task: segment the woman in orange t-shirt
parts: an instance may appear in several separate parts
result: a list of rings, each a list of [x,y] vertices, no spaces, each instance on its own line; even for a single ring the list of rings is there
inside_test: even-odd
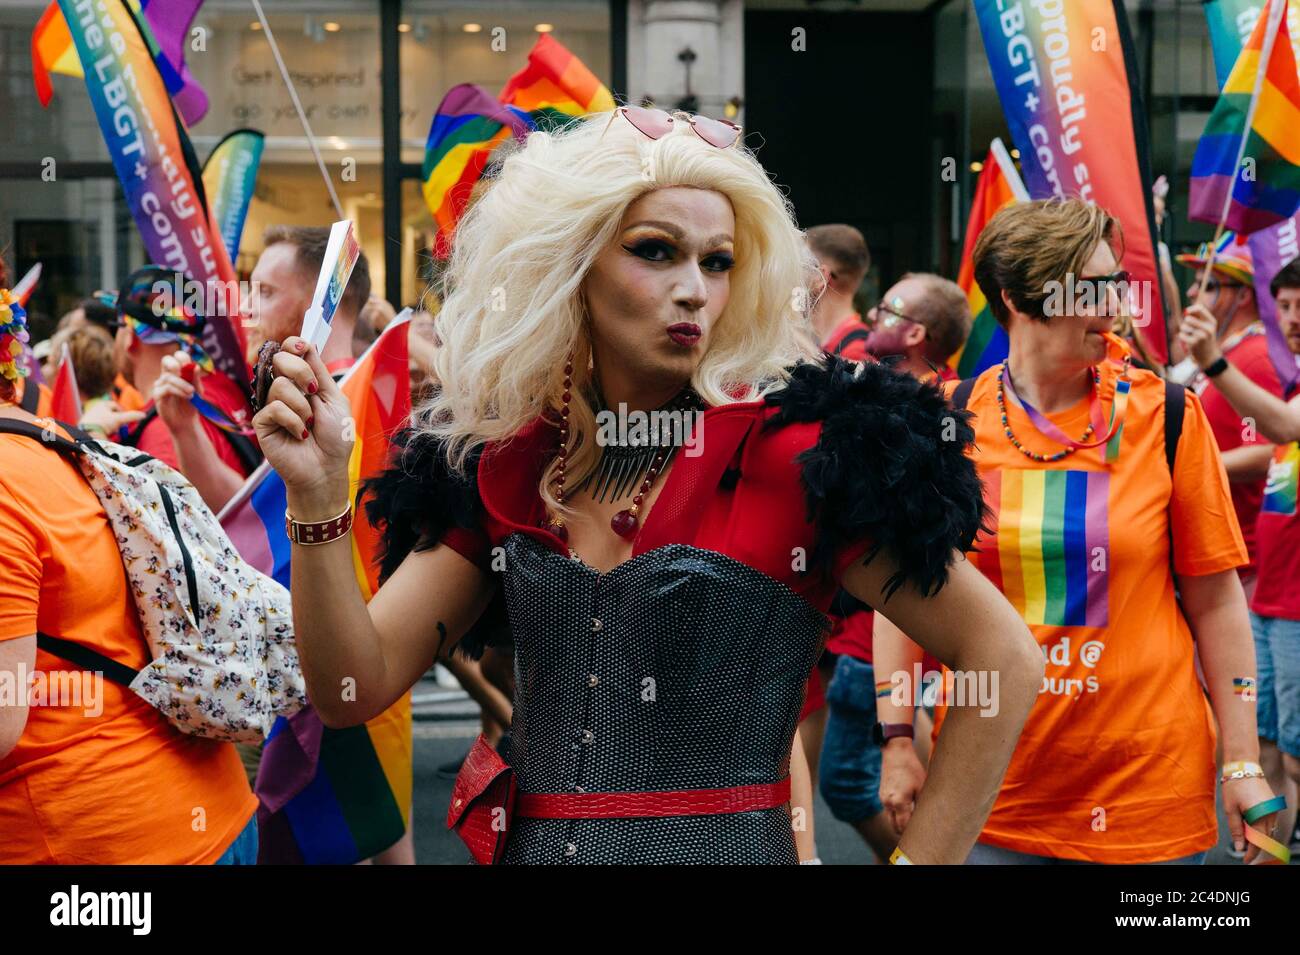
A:
[[[1224,772],[1223,800],[1235,845],[1243,844],[1243,813],[1273,797],[1260,771],[1253,694],[1255,664],[1245,600],[1235,569],[1247,560],[1223,468],[1199,400],[1185,392],[1181,434],[1171,475],[1165,460],[1165,382],[1150,372],[1130,368],[1128,346],[1109,332],[1127,291],[1127,274],[1118,271],[1119,224],[1102,210],[1077,200],[1047,200],[1010,206],[988,223],[974,251],[975,276],[1010,341],[1008,359],[970,382],[965,405],[973,414],[975,458],[992,516],[970,557],[1018,610],[1039,643],[1047,665],[1044,680],[990,816],[967,862],[1000,864],[1200,862],[1217,840],[1215,785],[1215,716],[1223,736]],[[908,762],[911,748],[891,741],[880,790],[887,808],[903,818],[924,774]],[[997,706],[993,674],[972,674],[948,683],[936,715],[936,732],[949,705]],[[875,650],[877,673],[911,672],[911,655],[896,628],[878,621]],[[905,720],[911,708],[881,699],[881,721]],[[1267,834],[1276,817],[1270,813],[1254,824]],[[1207,686],[1197,681],[1198,654]]]
[[[71,665],[37,648],[37,632],[79,643],[134,669],[150,659],[113,532],[102,506],[74,464],[30,437],[0,433],[0,640],[0,864],[254,863],[256,859],[256,803],[233,745],[187,736],[125,687]],[[14,365],[0,362],[0,418],[41,423],[14,405]],[[0,288],[0,354],[21,329],[21,313]]]

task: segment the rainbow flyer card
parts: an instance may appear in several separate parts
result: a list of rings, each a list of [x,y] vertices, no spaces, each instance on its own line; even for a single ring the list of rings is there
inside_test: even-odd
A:
[[[305,314],[302,337],[322,350],[329,337],[333,318],[359,256],[360,250],[352,220],[341,220],[333,224],[311,305]]]

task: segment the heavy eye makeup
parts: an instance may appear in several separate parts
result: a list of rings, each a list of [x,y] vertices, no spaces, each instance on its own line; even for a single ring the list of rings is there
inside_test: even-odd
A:
[[[624,242],[621,247],[630,254],[651,262],[671,262],[677,257],[678,250],[674,243],[666,239],[655,237],[645,237]],[[723,272],[731,270],[734,266],[734,257],[727,251],[714,251],[701,258],[701,265],[706,271]]]

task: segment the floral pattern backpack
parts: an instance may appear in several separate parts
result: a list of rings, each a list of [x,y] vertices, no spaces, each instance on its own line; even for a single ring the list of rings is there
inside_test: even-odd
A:
[[[19,434],[37,440],[73,461],[104,507],[114,531],[152,661],[137,672],[82,645],[38,632],[37,647],[129,687],[183,732],[210,739],[239,742],[261,742],[278,715],[289,716],[303,707],[307,698],[294,640],[289,593],[283,586],[244,562],[217,520],[188,479],[164,463],[134,449],[95,439],[63,423],[74,442],[47,428],[11,418],[0,418],[0,432]]]

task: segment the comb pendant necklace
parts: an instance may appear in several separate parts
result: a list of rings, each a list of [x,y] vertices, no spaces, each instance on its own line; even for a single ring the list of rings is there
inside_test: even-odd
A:
[[[611,516],[610,528],[623,539],[634,538],[640,526],[640,513],[644,500],[659,475],[663,473],[688,430],[684,418],[704,405],[688,386],[663,406],[647,414],[650,423],[638,433],[634,428],[620,427],[618,441],[604,441],[600,447],[600,457],[595,469],[575,488],[579,492],[589,487],[596,502],[615,501],[632,494],[631,504]],[[566,363],[555,482],[555,498],[560,505],[564,504],[568,447],[570,402],[572,394],[572,361]],[[557,514],[548,518],[544,526],[563,541],[568,542],[568,531],[563,518]]]

